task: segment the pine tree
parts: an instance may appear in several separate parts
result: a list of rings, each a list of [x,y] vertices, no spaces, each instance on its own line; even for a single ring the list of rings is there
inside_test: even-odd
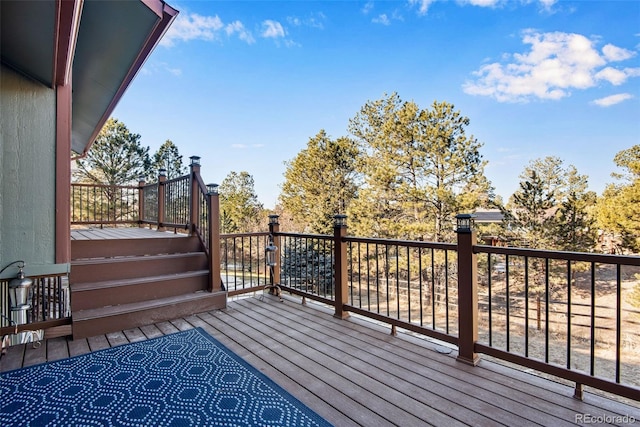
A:
[[[616,154],[614,161],[617,166],[623,169],[623,173],[613,173],[613,177],[621,181],[616,184],[609,184],[598,201],[597,212],[598,225],[605,231],[620,237],[622,249],[636,253],[640,252],[640,214],[640,143]]]
[[[166,172],[167,179],[171,179],[181,177],[187,173],[187,169],[183,162],[183,157],[179,152],[178,147],[170,140],[166,140],[153,155],[153,160],[151,172],[153,177],[157,177],[159,175],[160,169],[164,169]]]
[[[244,171],[239,173],[231,171],[225,178],[219,187],[221,216],[223,220],[223,233],[248,232],[252,232],[258,225],[259,220],[263,207],[258,199],[254,189],[254,179],[249,173]]]
[[[405,102],[395,93],[380,100],[368,102],[350,122],[349,129],[360,145],[363,156],[358,166],[364,181],[357,201],[353,204],[350,214],[358,233],[383,237],[422,238],[439,241],[453,239],[453,224],[456,213],[471,210],[483,203],[482,198],[492,193],[490,184],[484,176],[485,163],[479,151],[482,145],[472,136],[465,135],[469,120],[456,110],[453,105],[445,102],[434,102],[429,110],[422,110],[413,102]]]
[[[307,146],[294,159],[287,163],[287,167],[284,175],[285,179],[280,197],[280,202],[284,210],[292,216],[295,221],[299,221],[307,225],[307,232],[326,234],[331,232],[333,225],[333,215],[345,213],[352,200],[356,197],[355,164],[358,154],[357,147],[353,141],[344,137],[333,140],[322,130],[314,137],[309,139]]]
[[[140,176],[148,176],[150,168],[149,148],[140,144],[140,135],[131,133],[127,127],[116,119],[110,118],[103,127],[86,157],[77,161],[77,170],[74,175],[79,181],[98,184],[117,185],[124,185],[137,183]]]

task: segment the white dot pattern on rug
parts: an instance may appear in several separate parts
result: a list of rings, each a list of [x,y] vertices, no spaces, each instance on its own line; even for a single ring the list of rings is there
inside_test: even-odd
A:
[[[53,426],[81,425],[86,426],[289,426],[330,426],[328,423],[264,375],[253,368],[201,329],[198,328],[145,341],[129,344],[63,360],[0,374],[0,426],[26,425]]]

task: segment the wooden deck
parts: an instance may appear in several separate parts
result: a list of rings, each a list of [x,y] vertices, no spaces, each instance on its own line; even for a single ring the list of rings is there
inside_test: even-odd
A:
[[[390,335],[389,328],[354,317],[344,320],[334,318],[330,309],[316,304],[302,305],[298,299],[286,297],[284,303],[267,294],[262,301],[258,296],[231,300],[227,309],[202,313],[168,322],[80,340],[57,338],[47,340],[40,348],[33,348],[31,344],[12,347],[0,360],[0,370],[4,371],[63,358],[196,327],[201,327],[330,422],[337,426],[457,426],[461,425],[554,426],[579,425],[582,413],[594,417],[632,417],[640,424],[640,403],[628,405],[586,392],[584,402],[573,399],[573,388],[485,360],[475,368],[455,361],[456,351],[407,334]],[[614,424],[623,425],[622,418],[606,418]]]
[[[106,228],[94,227],[89,227],[85,228],[77,228],[71,230],[71,240],[95,240],[118,239],[137,239],[160,238],[185,237],[187,234],[175,233],[172,231],[158,231],[154,229],[134,227],[121,227],[117,228],[113,227]]]

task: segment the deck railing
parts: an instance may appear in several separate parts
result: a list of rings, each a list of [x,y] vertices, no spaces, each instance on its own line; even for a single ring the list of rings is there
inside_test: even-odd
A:
[[[286,292],[333,305],[336,317],[347,317],[349,312],[389,324],[393,334],[398,327],[443,341],[458,347],[458,360],[474,366],[484,354],[574,382],[576,397],[581,397],[583,384],[636,400],[640,399],[640,379],[636,374],[640,366],[640,313],[625,301],[640,270],[640,257],[536,250],[477,245],[474,230],[458,229],[458,244],[348,237],[344,218],[339,216],[334,235],[311,235],[280,232],[276,216],[271,216],[268,233],[223,235],[221,239],[222,275],[230,295],[260,291],[273,282]],[[278,248],[278,264],[271,275],[265,266],[264,249],[271,240]]]
[[[33,280],[30,290],[30,296],[28,300],[29,308],[23,313],[19,311],[11,312],[8,284],[10,280],[6,279],[0,280],[0,296],[3,303],[0,307],[0,318],[1,336],[36,329],[43,329],[70,324],[70,294],[65,274],[58,274],[29,277]],[[34,340],[33,334],[27,339]],[[41,336],[34,339],[41,339]]]
[[[139,189],[135,186],[121,186],[94,184],[71,183],[71,224],[86,225],[99,225],[132,224],[138,223],[139,217],[138,197]]]

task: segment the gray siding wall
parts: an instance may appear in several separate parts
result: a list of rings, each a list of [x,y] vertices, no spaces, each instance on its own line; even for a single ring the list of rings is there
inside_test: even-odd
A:
[[[27,78],[2,65],[0,72],[0,269],[15,260],[24,260],[27,264],[26,275],[57,273],[66,266],[55,265],[55,153],[56,131],[56,95],[54,90]],[[13,276],[16,270],[11,267],[3,276]]]

